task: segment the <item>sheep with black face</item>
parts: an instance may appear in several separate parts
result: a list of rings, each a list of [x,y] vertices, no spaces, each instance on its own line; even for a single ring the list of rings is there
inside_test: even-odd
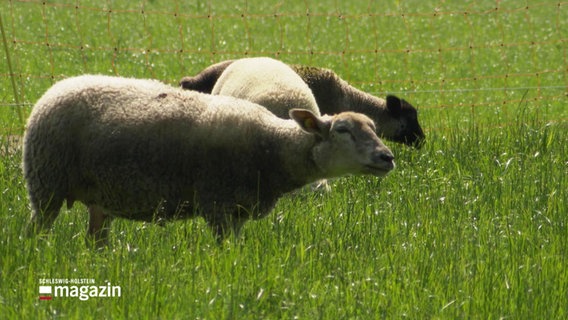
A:
[[[377,129],[377,134],[385,139],[417,147],[421,146],[425,140],[425,135],[418,121],[417,110],[408,102],[393,95],[388,95],[386,99],[382,99],[353,87],[331,70],[323,68],[298,65],[289,65],[294,70],[310,88],[318,106],[321,114],[334,114],[345,111],[353,111],[365,114],[375,122]],[[180,82],[181,88],[207,93],[211,93],[218,79],[230,65],[242,59],[224,61],[207,67],[195,76],[184,77]]]

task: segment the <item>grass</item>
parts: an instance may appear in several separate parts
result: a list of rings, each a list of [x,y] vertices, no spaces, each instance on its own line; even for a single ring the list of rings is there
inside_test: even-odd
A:
[[[397,158],[397,169],[386,178],[350,177],[334,180],[331,193],[321,194],[305,190],[283,197],[269,218],[246,224],[241,240],[218,247],[204,222],[199,219],[159,226],[119,220],[112,225],[112,249],[99,253],[87,250],[84,243],[87,215],[81,204],[62,212],[48,238],[23,236],[30,213],[20,167],[17,138],[22,132],[6,65],[0,64],[0,175],[0,313],[3,319],[92,318],[163,318],[167,319],[256,318],[428,318],[451,319],[461,318],[562,319],[568,317],[568,251],[568,180],[568,130],[565,88],[566,84],[565,35],[568,13],[564,4],[541,2],[526,9],[508,1],[492,12],[495,2],[478,2],[468,8],[459,3],[445,4],[434,17],[434,4],[429,1],[387,2],[334,2],[310,4],[310,18],[306,19],[306,2],[273,6],[253,2],[213,3],[145,2],[143,17],[138,4],[112,4],[113,14],[107,13],[109,2],[81,2],[81,10],[75,8],[75,1],[39,2],[9,1],[0,5],[8,36],[20,101],[29,106],[57,79],[86,72],[158,78],[171,83],[218,60],[245,55],[276,54],[285,61],[330,67],[359,87],[378,94],[398,92],[417,106],[429,140],[421,151],[389,143]],[[55,298],[51,301],[38,301],[39,280],[45,278],[86,278],[121,286],[121,298]],[[202,18],[213,12],[216,19]],[[45,45],[46,29],[50,45]]]

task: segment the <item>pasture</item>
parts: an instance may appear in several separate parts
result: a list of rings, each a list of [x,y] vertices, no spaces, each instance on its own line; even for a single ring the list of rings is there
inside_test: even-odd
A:
[[[5,319],[147,318],[152,319],[428,319],[564,319],[568,317],[568,3],[559,1],[476,1],[471,3],[410,0],[406,1],[151,1],[137,2],[59,0],[55,1],[2,1],[0,8],[5,41],[0,47],[0,274],[0,318]],[[331,182],[331,193],[314,192],[308,188],[284,196],[266,219],[247,223],[240,238],[219,246],[201,219],[157,225],[115,219],[112,225],[110,249],[100,253],[85,248],[87,214],[83,204],[62,211],[49,237],[27,237],[24,232],[30,211],[21,171],[20,139],[24,121],[35,101],[57,80],[87,72],[156,79],[175,85],[184,76],[194,74],[210,64],[224,59],[262,55],[276,57],[286,62],[330,68],[353,85],[381,97],[391,92],[417,106],[427,142],[419,151],[384,140],[395,153],[397,168],[383,180],[372,177],[344,177]],[[51,279],[93,279],[97,286],[121,286],[121,297],[56,297],[40,301],[39,288]]]

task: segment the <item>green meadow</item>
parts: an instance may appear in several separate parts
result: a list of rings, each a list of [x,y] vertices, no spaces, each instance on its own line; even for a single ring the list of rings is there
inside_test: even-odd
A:
[[[3,31],[0,57],[0,318],[7,319],[416,319],[568,319],[568,3],[557,1],[498,1],[450,2],[427,0],[391,1],[152,1],[9,1],[0,4]],[[260,55],[276,57],[286,62],[330,68],[355,86],[381,97],[391,92],[415,105],[428,142],[419,150],[386,141],[395,154],[397,168],[384,179],[363,176],[335,179],[328,194],[306,188],[284,196],[266,219],[246,223],[241,238],[218,245],[202,219],[169,223],[164,226],[121,220],[113,221],[110,249],[99,252],[88,249],[84,241],[88,216],[82,204],[63,209],[49,237],[26,237],[24,230],[31,214],[21,171],[21,142],[25,120],[36,100],[56,81],[74,75],[93,73],[159,79],[174,86],[184,76],[196,73],[212,63],[226,59]],[[69,286],[120,286],[120,297],[52,296],[52,300],[40,300],[39,287],[53,280],[87,281]]]

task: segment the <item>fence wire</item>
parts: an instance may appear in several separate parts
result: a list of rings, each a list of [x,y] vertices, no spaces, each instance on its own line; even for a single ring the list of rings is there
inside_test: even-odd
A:
[[[12,69],[5,63],[0,64],[0,106],[10,108],[29,108],[52,83],[65,77],[85,73],[100,73],[134,77],[156,78],[174,85],[182,76],[196,73],[210,64],[223,60],[251,56],[272,56],[290,63],[309,64],[332,69],[351,84],[377,95],[395,93],[419,102],[419,108],[491,108],[531,101],[562,108],[568,95],[568,1],[477,1],[473,2],[403,1],[259,1],[250,0],[227,2],[221,1],[99,1],[59,0],[55,1],[9,0],[0,5],[6,43],[3,47],[4,61],[12,60]]]

